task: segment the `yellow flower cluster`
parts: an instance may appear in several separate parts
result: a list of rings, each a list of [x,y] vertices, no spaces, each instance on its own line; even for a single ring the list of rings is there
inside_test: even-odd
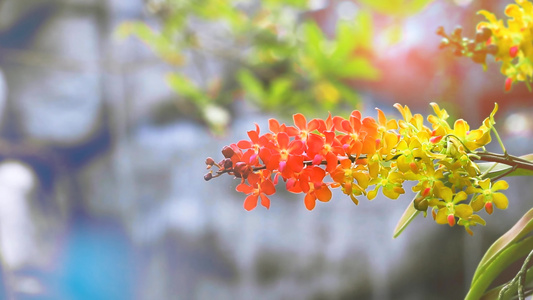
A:
[[[471,130],[467,122],[461,119],[455,121],[452,128],[447,121],[448,113],[436,104],[432,103],[435,115],[430,115],[426,118],[431,124],[431,129],[423,124],[424,118],[419,114],[413,115],[407,106],[394,105],[402,113],[403,119],[398,121],[398,132],[400,139],[396,145],[392,147],[388,157],[396,158],[387,162],[381,161],[380,168],[391,177],[387,182],[380,183],[376,182],[378,186],[383,186],[383,193],[390,198],[396,198],[398,194],[403,193],[402,184],[404,180],[419,181],[412,190],[419,193],[413,204],[417,210],[426,212],[429,207],[436,223],[453,225],[458,224],[464,226],[468,233],[472,234],[470,227],[486,223],[476,212],[484,208],[488,214],[492,214],[494,205],[500,209],[505,209],[508,205],[507,196],[496,191],[508,189],[508,184],[504,181],[492,182],[481,173],[476,163],[472,160],[475,156],[473,151],[483,147],[491,141],[490,131],[494,124],[493,117],[497,110],[497,104],[491,114],[478,129]],[[370,199],[375,196],[375,192],[371,191],[367,194]],[[387,186],[391,188],[388,192],[384,191]]]
[[[487,27],[492,31],[492,35],[487,42],[487,44],[496,45],[498,50],[495,55],[495,59],[502,62],[501,72],[507,77],[505,84],[505,89],[509,91],[513,83],[517,81],[525,82],[528,86],[533,78],[533,45],[532,41],[533,31],[533,3],[527,0],[516,0],[516,4],[510,4],[506,6],[505,13],[509,18],[505,27],[503,20],[498,20],[493,13],[485,10],[477,12],[487,18],[487,22],[480,22],[477,26],[478,32]]]

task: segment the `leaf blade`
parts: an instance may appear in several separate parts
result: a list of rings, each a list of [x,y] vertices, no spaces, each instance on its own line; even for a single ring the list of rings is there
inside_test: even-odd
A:
[[[393,238],[397,238],[420,212],[414,208],[413,202],[419,194],[420,193],[417,193],[404,212],[397,224],[394,230],[393,237]]]

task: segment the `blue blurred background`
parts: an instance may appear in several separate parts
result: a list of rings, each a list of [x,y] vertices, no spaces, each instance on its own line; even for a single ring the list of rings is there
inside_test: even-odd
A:
[[[114,33],[120,24],[133,19],[156,24],[158,19],[149,8],[159,1],[125,0],[0,0],[0,240],[1,274],[0,299],[461,299],[479,259],[489,245],[512,225],[531,204],[533,191],[529,179],[510,179],[510,208],[487,217],[487,227],[475,228],[473,238],[457,227],[437,226],[432,219],[417,218],[397,240],[392,238],[394,226],[412,197],[409,192],[395,202],[381,197],[355,206],[348,197],[337,193],[331,203],[322,204],[310,213],[303,205],[303,196],[277,191],[270,210],[259,207],[250,213],[242,209],[243,195],[234,191],[237,182],[228,177],[204,182],[206,156],[220,157],[221,147],[247,137],[245,132],[254,128],[254,121],[266,128],[267,118],[299,111],[267,112],[240,97],[226,105],[230,118],[223,134],[214,135],[202,120],[182,108],[175,93],[164,80],[166,72],[177,70],[161,61],[146,45],[134,38],[118,41]],[[456,58],[438,49],[439,38],[434,32],[440,24],[450,31],[460,23],[471,36],[480,17],[474,13],[483,7],[502,12],[508,1],[434,1],[419,13],[399,20],[375,16],[373,63],[383,72],[379,80],[352,83],[360,93],[362,112],[375,116],[374,106],[394,115],[392,104],[399,101],[419,113],[429,113],[429,102],[437,102],[448,109],[454,117],[462,117],[476,127],[498,102],[497,125],[511,154],[519,155],[533,152],[533,95],[523,86],[516,86],[511,94],[502,92],[504,79],[497,64],[490,61],[487,72],[465,58]],[[308,12],[327,33],[347,11],[356,15],[360,6],[356,1],[312,1]],[[224,77],[233,68],[230,62],[207,56],[203,75]],[[404,32],[398,42],[389,42],[382,30],[394,24]],[[217,46],[216,32],[198,25],[199,30]],[[185,65],[178,70],[198,77],[197,65]],[[327,112],[318,110],[317,115],[326,116]]]

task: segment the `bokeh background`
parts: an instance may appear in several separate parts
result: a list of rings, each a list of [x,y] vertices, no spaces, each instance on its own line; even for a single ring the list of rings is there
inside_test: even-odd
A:
[[[408,104],[414,112],[428,114],[430,102],[437,102],[456,118],[463,118],[476,127],[498,102],[497,126],[510,152],[516,156],[533,152],[533,95],[522,85],[515,85],[511,93],[504,93],[504,78],[497,63],[489,58],[487,71],[470,60],[439,49],[438,25],[449,31],[462,24],[464,34],[472,37],[482,17],[475,14],[480,8],[494,11],[501,18],[507,1],[436,0],[432,1],[233,1],[141,0],[1,0],[0,5],[0,213],[1,299],[461,299],[467,290],[476,265],[487,247],[513,224],[531,205],[533,191],[529,179],[512,177],[508,193],[510,208],[487,217],[487,227],[475,228],[473,238],[459,227],[437,226],[431,218],[418,217],[398,238],[392,239],[393,228],[413,196],[409,193],[394,201],[381,197],[355,206],[347,196],[337,193],[330,203],[321,203],[311,213],[304,208],[303,197],[278,190],[269,211],[260,206],[250,213],[242,209],[243,195],[234,191],[237,182],[228,176],[204,182],[206,156],[220,157],[221,147],[245,138],[256,122],[265,129],[269,117],[289,121],[293,113],[324,117],[330,112],[347,116],[354,108],[375,116],[375,106],[394,116],[393,103]],[[501,152],[496,144],[490,150]]]

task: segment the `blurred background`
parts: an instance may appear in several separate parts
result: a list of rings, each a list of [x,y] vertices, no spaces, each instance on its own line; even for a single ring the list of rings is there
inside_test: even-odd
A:
[[[508,192],[510,208],[487,217],[487,227],[475,228],[473,238],[460,227],[439,226],[420,216],[396,239],[392,238],[394,226],[413,197],[409,192],[395,202],[381,197],[355,206],[348,197],[339,193],[310,213],[303,205],[303,197],[278,190],[269,211],[260,206],[250,213],[243,210],[243,195],[234,191],[238,182],[227,176],[205,183],[205,157],[221,158],[220,148],[244,138],[255,122],[265,128],[269,117],[290,121],[293,113],[301,112],[310,117],[326,117],[329,112],[346,116],[355,108],[375,117],[375,106],[394,116],[393,103],[408,104],[414,112],[429,114],[429,102],[437,102],[455,118],[463,118],[476,128],[498,102],[497,126],[511,154],[522,155],[533,150],[533,95],[520,83],[504,94],[504,77],[490,57],[487,71],[467,58],[459,58],[438,47],[441,38],[434,33],[439,25],[450,31],[462,24],[464,34],[473,38],[480,8],[491,10],[501,18],[507,1],[431,0],[351,1],[346,0],[236,1],[198,0],[0,0],[0,299],[462,299],[478,262],[489,245],[512,226],[531,205],[533,189],[526,178],[511,178]],[[490,150],[501,152],[496,144]]]

